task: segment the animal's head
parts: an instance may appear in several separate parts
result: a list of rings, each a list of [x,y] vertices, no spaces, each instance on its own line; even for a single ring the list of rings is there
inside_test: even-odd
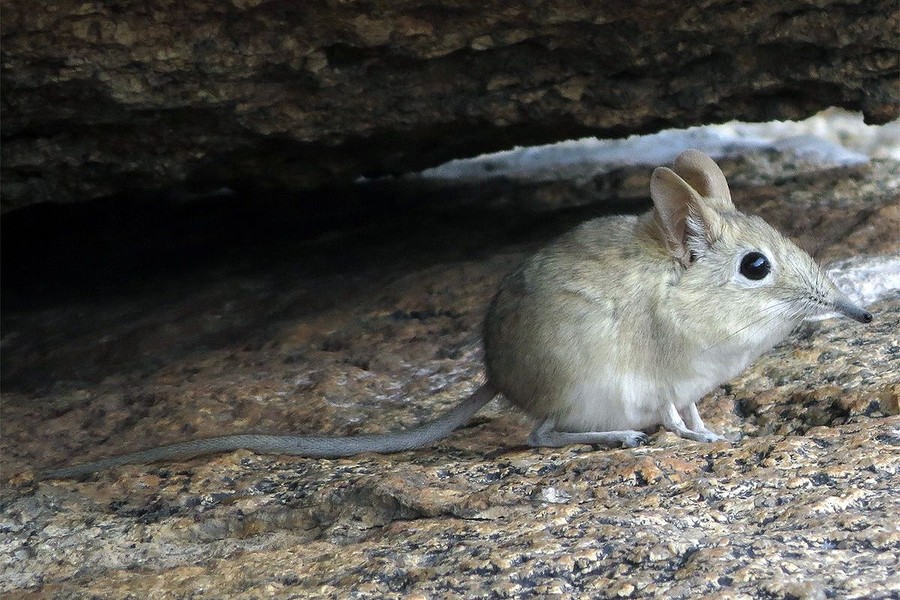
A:
[[[697,150],[688,150],[678,156],[672,169],[661,167],[654,171],[651,182],[651,193],[658,232],[668,252],[678,263],[680,272],[678,301],[695,304],[692,308],[721,325],[723,330],[736,331],[746,327],[746,336],[778,340],[805,318],[833,310],[865,324],[872,320],[872,314],[860,308],[841,292],[809,255],[760,218],[746,215],[736,210],[724,175],[712,159]]]

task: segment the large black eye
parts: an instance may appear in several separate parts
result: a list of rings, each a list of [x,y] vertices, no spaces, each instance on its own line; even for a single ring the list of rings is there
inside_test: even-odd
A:
[[[752,280],[760,280],[766,277],[771,272],[771,264],[766,256],[758,252],[753,251],[746,254],[742,259],[740,265],[740,274],[746,278]]]

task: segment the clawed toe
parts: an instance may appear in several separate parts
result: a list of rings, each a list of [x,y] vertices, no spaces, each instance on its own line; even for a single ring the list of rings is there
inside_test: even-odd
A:
[[[720,441],[728,441],[725,437],[716,433],[707,430],[707,431],[700,432],[701,441],[709,443]]]
[[[628,448],[632,448],[640,446],[649,443],[650,439],[648,435],[640,432],[636,432],[627,436],[622,440],[622,446]]]

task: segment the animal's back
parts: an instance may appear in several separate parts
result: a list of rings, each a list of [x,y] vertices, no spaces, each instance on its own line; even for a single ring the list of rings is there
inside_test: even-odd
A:
[[[485,326],[486,363],[489,380],[512,402],[540,420],[552,416],[562,423],[570,419],[590,421],[591,428],[620,425],[630,420],[628,412],[646,412],[643,407],[623,405],[631,398],[647,396],[642,389],[636,391],[633,387],[651,379],[656,358],[653,343],[655,315],[666,285],[648,286],[647,281],[666,281],[666,276],[647,271],[674,271],[662,245],[655,240],[646,217],[620,216],[592,220],[573,230],[527,260],[504,280],[490,307]]]

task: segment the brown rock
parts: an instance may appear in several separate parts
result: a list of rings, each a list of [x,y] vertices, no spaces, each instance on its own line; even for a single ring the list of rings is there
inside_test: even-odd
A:
[[[883,0],[806,3],[788,0],[737,4],[720,0],[690,9],[676,3],[603,1],[587,4],[570,0],[496,6],[484,4],[317,0],[290,7],[271,0],[173,3],[105,3],[62,0],[37,10],[30,1],[6,1],[2,23],[2,209],[42,202],[67,202],[144,189],[212,190],[224,185],[238,189],[303,188],[348,184],[360,176],[407,172],[487,151],[588,135],[618,135],[738,118],[746,120],[798,119],[833,105],[862,111],[872,123],[898,118],[897,4]]]
[[[181,439],[239,431],[348,433],[386,431],[423,421],[457,402],[480,382],[479,322],[499,278],[530,250],[592,211],[447,215],[384,236],[385,221],[320,240],[271,245],[240,261],[175,269],[75,301],[4,306],[0,456],[0,593],[64,598],[386,597],[651,597],[669,598],[782,597],[896,598],[900,593],[897,571],[900,419],[897,415],[899,297],[887,298],[871,307],[877,319],[868,325],[837,319],[808,323],[746,371],[701,401],[707,424],[738,441],[701,445],[659,432],[642,448],[598,450],[583,446],[537,450],[522,446],[531,424],[520,415],[492,404],[467,426],[429,450],[328,460],[258,455],[244,451],[174,463],[128,466],[103,472],[84,481],[35,481],[33,473],[48,466]],[[790,230],[799,216],[827,224],[817,241],[829,257],[855,253],[856,227],[891,226],[846,215],[874,214],[896,202],[897,162],[882,161],[830,177],[842,196],[795,174],[764,181],[790,209],[763,201],[758,206],[776,225]],[[734,191],[737,204],[748,206],[767,195],[752,184]],[[887,229],[869,239],[889,240]]]

